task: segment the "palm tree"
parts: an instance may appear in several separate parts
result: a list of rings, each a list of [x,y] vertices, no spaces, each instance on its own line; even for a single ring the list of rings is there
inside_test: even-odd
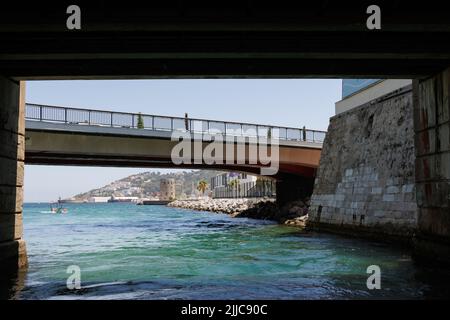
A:
[[[229,181],[228,185],[233,188],[234,187],[235,187],[239,184],[239,180],[237,179],[233,179]]]
[[[235,194],[237,197],[240,192],[240,186],[239,179],[237,178],[229,181],[228,185],[231,189],[232,195],[234,196]]]
[[[204,194],[208,187],[208,182],[207,184],[206,180],[201,180],[198,184],[197,186],[197,190],[201,192],[204,196]]]

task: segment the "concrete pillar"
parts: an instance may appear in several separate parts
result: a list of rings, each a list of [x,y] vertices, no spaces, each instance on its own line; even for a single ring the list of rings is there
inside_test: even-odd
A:
[[[281,175],[277,177],[276,186],[276,191],[277,197],[276,202],[280,207],[292,201],[303,200],[307,197],[311,197],[313,191],[314,179],[298,176],[286,174],[287,175]]]
[[[434,260],[444,260],[450,263],[450,68],[425,80],[414,80],[414,116],[416,155],[416,189],[417,203],[419,208],[418,225],[418,231],[416,242],[416,251],[419,256],[433,256]]]
[[[17,82],[0,76],[0,269],[16,271],[21,269],[27,266],[27,260],[25,244],[22,238],[22,214],[24,163],[25,121],[24,117],[25,103],[25,82]]]

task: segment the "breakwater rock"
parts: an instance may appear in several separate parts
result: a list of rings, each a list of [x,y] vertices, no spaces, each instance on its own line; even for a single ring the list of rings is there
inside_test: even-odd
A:
[[[309,199],[293,201],[281,207],[279,207],[273,199],[266,198],[256,199],[209,199],[189,200],[177,200],[168,204],[168,206],[188,209],[200,211],[207,211],[228,214],[237,218],[247,218],[277,221],[282,224],[294,226],[304,227],[308,218]]]
[[[206,198],[208,199],[190,200],[177,200],[172,202],[167,205],[171,207],[176,207],[200,211],[207,211],[230,214],[234,216],[251,208],[257,204],[262,202],[266,203],[272,203],[275,201],[268,198],[254,199],[248,199],[244,198],[240,199],[216,199]]]
[[[288,203],[280,208],[275,202],[261,202],[257,203],[248,209],[236,214],[235,217],[244,217],[258,219],[272,220],[276,221],[280,223],[294,226],[305,227],[308,216],[309,199],[304,200],[299,200]]]

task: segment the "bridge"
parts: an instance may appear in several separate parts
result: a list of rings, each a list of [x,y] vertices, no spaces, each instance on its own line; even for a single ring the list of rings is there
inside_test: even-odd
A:
[[[108,138],[125,139],[125,130],[134,142],[139,139],[130,132],[144,133],[138,129],[56,122],[35,121],[34,126],[54,127],[53,131],[30,127],[31,119],[25,123],[25,81],[36,79],[228,78],[384,78],[413,79],[412,100],[401,107],[409,112],[407,118],[398,118],[399,122],[414,118],[412,127],[397,136],[413,138],[410,169],[416,207],[410,219],[414,232],[403,234],[409,239],[414,235],[414,251],[435,261],[439,257],[450,262],[450,177],[449,173],[450,91],[450,24],[448,11],[444,4],[428,3],[404,3],[397,1],[378,1],[382,14],[381,30],[368,30],[366,9],[372,1],[345,2],[316,1],[299,5],[278,1],[235,2],[231,1],[198,2],[188,1],[140,2],[129,0],[126,5],[100,2],[82,2],[82,30],[68,30],[65,24],[68,1],[41,1],[24,6],[21,2],[5,2],[0,13],[0,173],[0,266],[23,267],[27,264],[25,243],[22,237],[23,162],[48,163],[55,162],[78,164],[86,163],[77,150],[71,158],[60,156],[68,152],[61,143],[65,139],[94,139],[91,135],[76,130],[104,131],[100,145]],[[392,165],[398,152],[392,148],[403,144],[377,140],[369,129],[381,129],[371,124],[380,123],[386,126],[379,136],[396,130],[400,125],[381,118],[389,111],[398,107],[402,99],[393,98],[389,107],[376,114],[370,112],[372,105],[365,106],[365,112],[353,117],[357,125],[349,129],[345,125],[351,116],[343,115],[331,123],[323,146],[322,160],[326,154],[331,160],[319,167],[317,177],[323,188],[310,213],[318,217],[344,217],[333,222],[335,229],[350,225],[367,235],[397,223],[391,207],[401,208],[405,203],[398,195],[362,193],[370,185],[376,190],[389,184],[387,180],[376,180],[377,173],[361,174],[360,164],[373,160],[373,168],[388,176],[393,174]],[[92,149],[92,163],[112,165],[112,154],[96,154]],[[52,145],[37,135],[56,138],[54,150],[45,147]],[[289,154],[306,148],[281,145]],[[333,130],[335,138],[349,137],[347,144],[328,137]],[[409,189],[410,185],[390,186],[389,191]],[[350,153],[355,159],[353,168],[345,159]],[[130,160],[118,155],[123,164],[132,165]],[[342,197],[350,201],[347,209],[342,207]],[[336,186],[330,184],[327,177],[337,178]],[[385,155],[393,158],[388,161],[378,162]],[[31,136],[25,149],[25,135]],[[157,160],[144,156],[144,162]],[[161,130],[149,130],[156,134],[163,134]],[[374,223],[381,214],[385,219]],[[311,160],[307,168],[315,168]],[[282,170],[291,171],[288,164]],[[393,179],[402,180],[404,175]],[[381,150],[379,154],[369,152]]]
[[[272,138],[279,146],[279,169],[275,179],[287,174],[313,178],[319,163],[321,148],[326,132],[317,130],[237,122],[192,118],[188,118],[73,108],[45,105],[27,104],[25,113],[26,125],[26,137],[25,164],[142,167],[165,168],[217,169],[239,171],[258,174],[265,165],[260,162],[250,164],[249,153],[250,146],[258,146],[258,139]],[[227,156],[227,148],[223,148],[224,159],[231,160],[217,164],[207,164],[204,159],[195,162],[193,152],[188,164],[176,164],[172,161],[171,152],[179,140],[172,139],[173,132],[188,135],[193,141],[201,142],[203,151],[212,140],[211,136],[219,134],[223,140],[233,140],[232,156]],[[238,161],[238,145],[244,148],[245,158]]]

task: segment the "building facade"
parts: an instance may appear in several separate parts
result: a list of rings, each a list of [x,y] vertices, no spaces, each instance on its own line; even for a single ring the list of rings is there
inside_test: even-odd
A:
[[[249,175],[245,173],[223,173],[211,178],[210,184],[211,190],[211,194],[213,198],[236,198],[259,197],[275,197],[276,184],[274,180],[266,178],[259,178],[253,175]]]
[[[93,196],[88,199],[88,202],[93,203],[106,203],[112,198],[110,197],[103,197]]]

